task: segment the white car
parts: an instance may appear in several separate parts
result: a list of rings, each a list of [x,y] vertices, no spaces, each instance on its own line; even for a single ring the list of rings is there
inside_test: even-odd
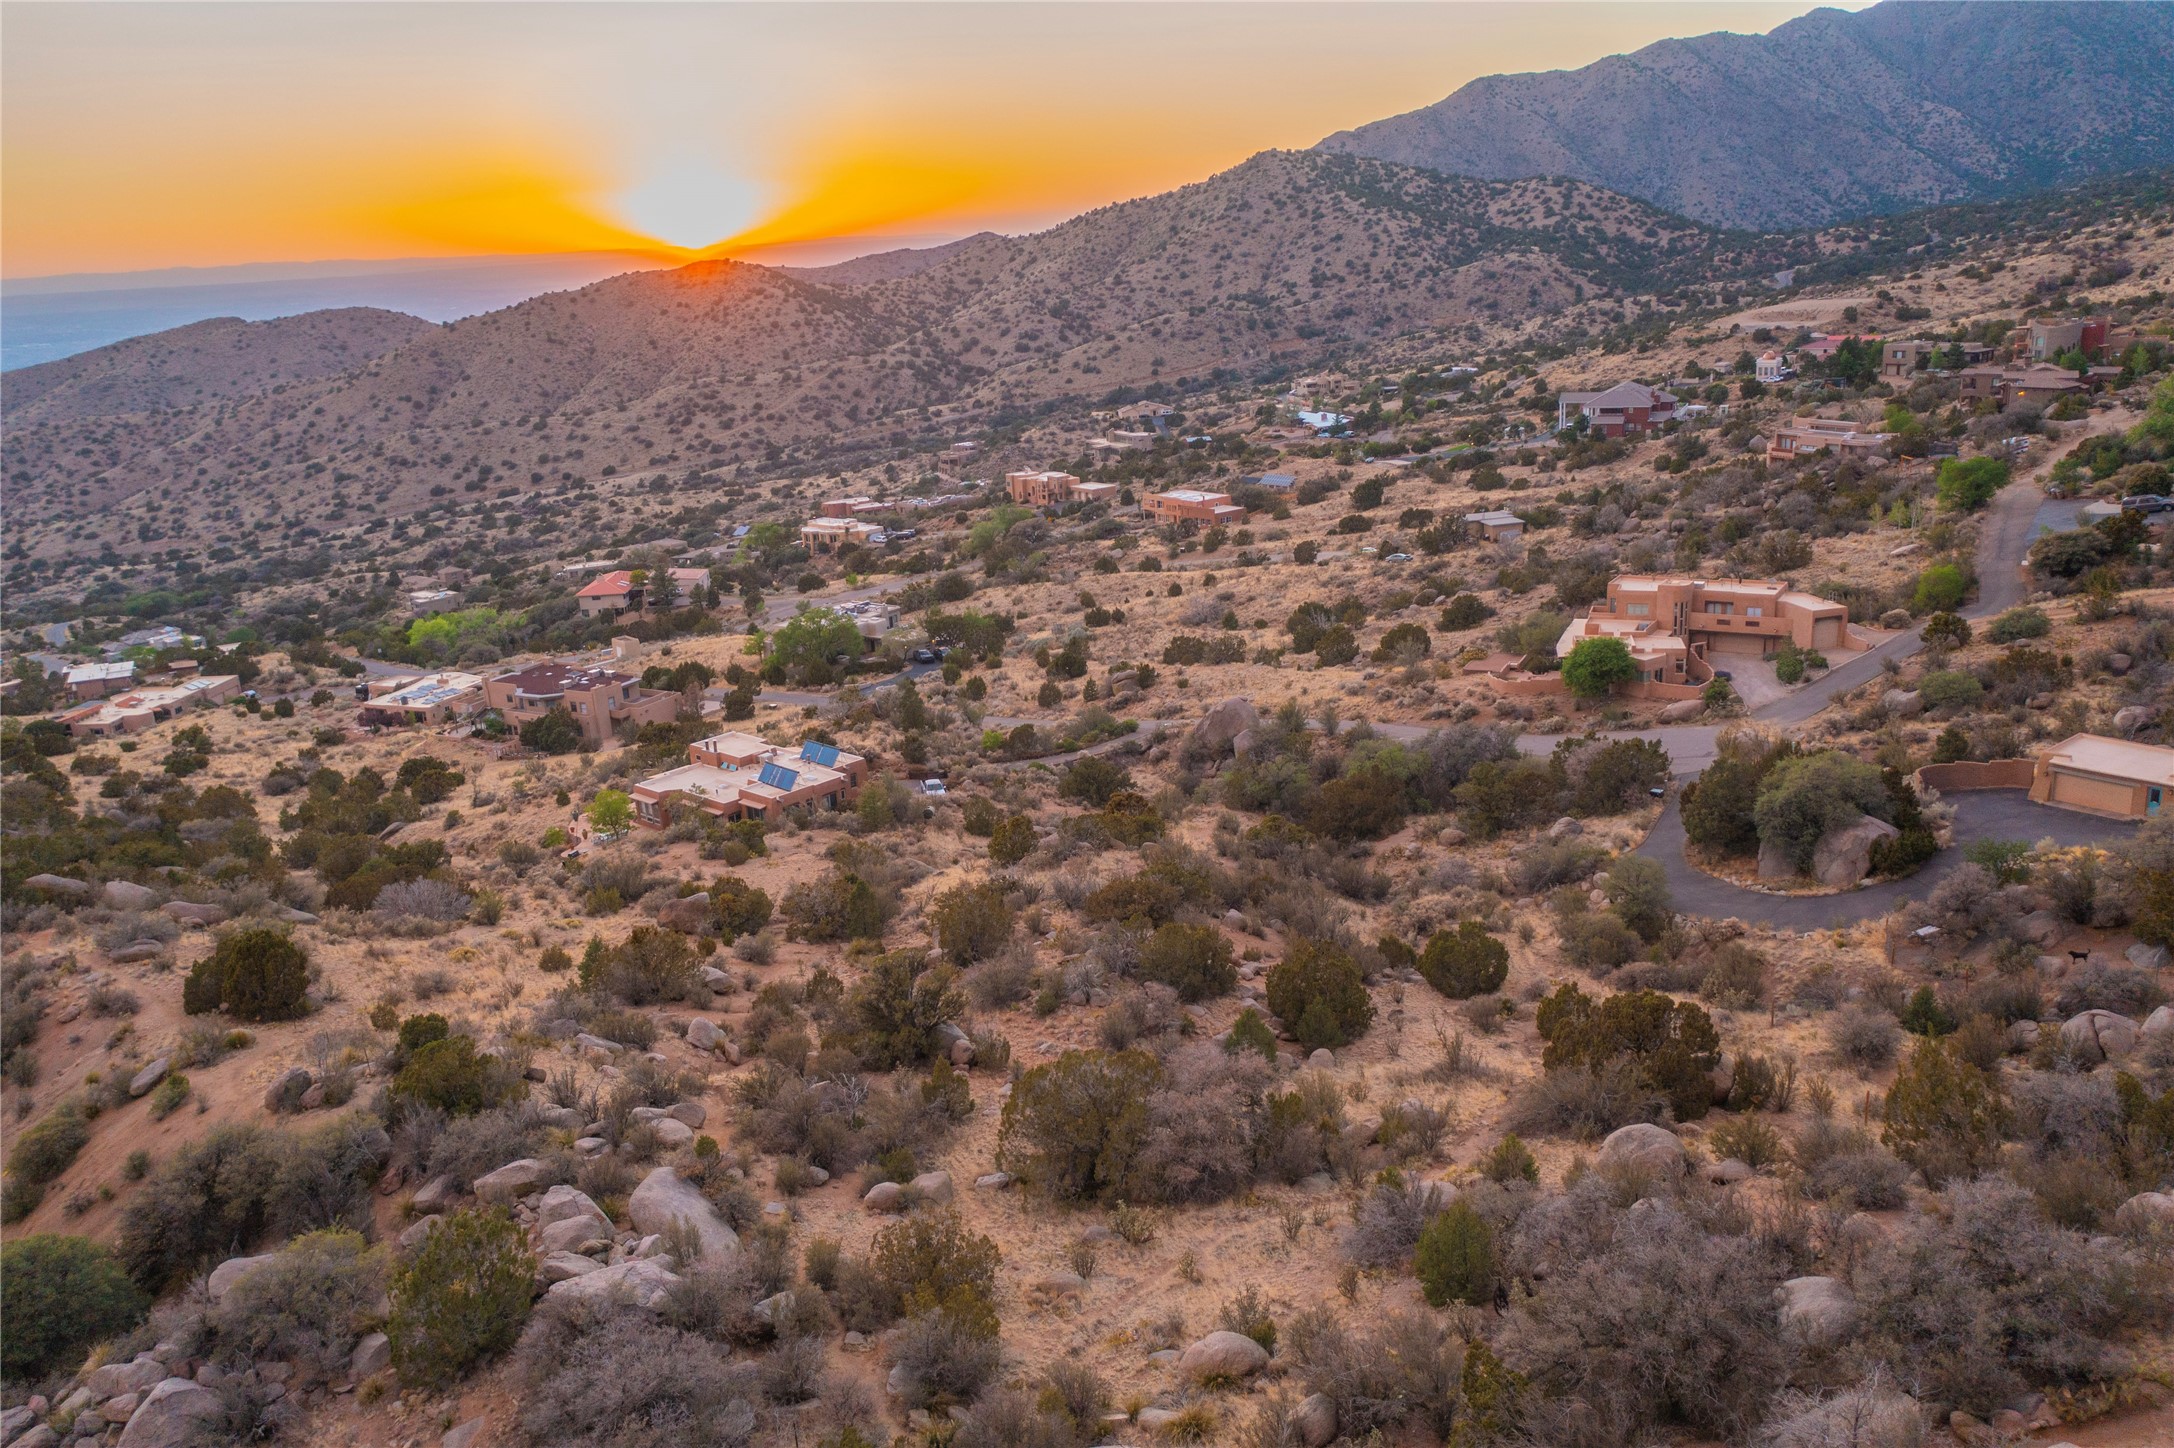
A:
[[[922,791],[925,796],[936,797],[947,795],[946,788],[942,780],[934,778],[929,778],[922,781]]]

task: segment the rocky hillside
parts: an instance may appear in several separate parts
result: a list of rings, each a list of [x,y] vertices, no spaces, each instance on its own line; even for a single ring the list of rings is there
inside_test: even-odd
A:
[[[450,490],[492,493],[645,468],[684,470],[896,446],[965,423],[936,420],[939,408],[976,417],[1226,369],[1247,376],[1424,329],[1540,316],[1576,301],[1773,264],[1787,248],[1717,232],[1579,182],[1476,182],[1360,158],[1271,152],[1190,188],[1092,212],[1035,237],[970,237],[921,267],[868,265],[798,274],[723,261],[621,277],[436,329],[313,385],[262,383],[253,395],[158,416],[79,423],[54,407],[15,418],[5,445],[7,474],[46,507],[35,552],[121,536],[111,510],[147,490],[191,502],[148,529],[127,519],[135,543],[319,524],[348,510],[406,512]],[[172,353],[172,334],[139,345]]]
[[[2158,4],[1978,5],[1890,1],[1865,11],[1819,10],[1759,37],[1718,33],[1665,41],[1576,70],[1481,78],[1432,106],[1331,136],[1320,148],[1481,177],[1570,176],[1593,182],[1715,225],[1769,228],[1800,226],[1939,202],[2008,195],[2106,173],[2163,165],[2174,158],[2174,8]]]

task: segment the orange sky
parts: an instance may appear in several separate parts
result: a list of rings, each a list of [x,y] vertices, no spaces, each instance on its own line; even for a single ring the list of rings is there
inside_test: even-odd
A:
[[[1332,131],[1428,104],[1478,74],[1574,66],[1669,35],[1764,30],[1811,7],[1801,3],[1120,4],[192,4],[9,4],[0,7],[0,266],[7,277],[246,262],[629,249],[678,258],[701,248],[782,260],[809,241],[860,236],[910,239],[1040,227],[1082,210],[1196,180],[1266,147],[1306,147]]]

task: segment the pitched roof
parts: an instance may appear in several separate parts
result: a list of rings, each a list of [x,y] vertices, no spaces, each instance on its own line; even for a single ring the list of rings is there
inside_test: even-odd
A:
[[[631,572],[627,570],[613,570],[602,575],[578,591],[577,597],[614,597],[623,596],[631,592],[633,586]]]

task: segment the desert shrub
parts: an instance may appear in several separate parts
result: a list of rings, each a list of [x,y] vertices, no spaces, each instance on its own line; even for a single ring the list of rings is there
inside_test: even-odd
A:
[[[878,958],[845,1002],[854,1027],[853,1045],[865,1063],[880,1070],[935,1058],[943,1049],[940,1027],[956,1022],[965,1012],[966,1001],[955,970],[946,964],[930,965],[928,956],[918,949],[890,951]]]
[[[539,1312],[521,1334],[515,1360],[521,1429],[530,1441],[595,1448],[740,1448],[753,1440],[756,1420],[754,1369],[734,1365],[727,1354],[695,1334],[671,1327],[639,1309],[601,1304],[552,1305]]]
[[[354,1231],[336,1228],[304,1234],[233,1285],[213,1310],[209,1321],[221,1350],[236,1352],[252,1361],[281,1360],[294,1363],[312,1377],[330,1380],[342,1374],[358,1340],[375,1319],[386,1280],[383,1256]]]
[[[1218,1311],[1218,1328],[1248,1337],[1270,1354],[1274,1353],[1278,1337],[1276,1324],[1257,1287],[1249,1285],[1236,1296],[1226,1301]]]
[[[471,896],[449,881],[426,877],[405,881],[397,881],[384,885],[378,892],[371,906],[372,912],[389,920],[413,919],[451,924],[466,919],[474,902]]]
[[[1492,1299],[1496,1276],[1492,1227],[1466,1201],[1458,1200],[1426,1223],[1414,1249],[1414,1270],[1428,1304],[1441,1308],[1453,1301],[1478,1306]]]
[[[1627,1124],[1660,1120],[1668,1108],[1667,1098],[1650,1085],[1636,1064],[1626,1058],[1600,1067],[1572,1066],[1546,1072],[1528,1084],[1514,1099],[1509,1120],[1514,1130],[1528,1135],[1566,1135],[1589,1141]]]
[[[1987,626],[1987,638],[1995,644],[2006,645],[2043,637],[2051,631],[2051,621],[2042,610],[2031,606],[2023,606],[2003,612]]]
[[[1673,916],[1673,903],[1664,868],[1658,861],[1637,855],[1624,855],[1611,864],[1602,886],[1612,912],[1644,942],[1657,941],[1667,929]]]
[[[679,932],[657,926],[639,925],[621,943],[585,955],[578,970],[582,986],[639,1008],[668,1001],[696,999],[702,988],[693,947]]]
[[[1431,1441],[1439,1441],[1454,1427],[1461,1404],[1462,1343],[1441,1315],[1399,1311],[1381,1316],[1356,1331],[1330,1317],[1325,1309],[1315,1308],[1296,1315],[1285,1327],[1286,1355],[1294,1361],[1305,1392],[1323,1394],[1335,1406],[1337,1429],[1354,1441],[1387,1441],[1388,1435],[1409,1424]]]
[[[2064,1019],[2090,1009],[2103,1009],[2142,1020],[2167,997],[2153,973],[2128,965],[2088,962],[2064,978],[2054,1006]]]
[[[1971,638],[1971,625],[1961,615],[1951,612],[1936,612],[1927,618],[1921,629],[1921,635],[1927,643],[1939,648],[1954,649],[1966,646]],[[1801,678],[1801,663],[1798,672]]]
[[[836,868],[817,880],[798,884],[788,890],[779,908],[791,927],[793,937],[818,943],[858,939],[880,940],[894,911],[894,902],[858,874]]]
[[[2027,1190],[1997,1174],[1948,1188],[1944,1211],[1913,1214],[1870,1246],[1851,1275],[1871,1347],[1892,1361],[1908,1363],[1921,1392],[1987,1415],[2028,1387],[2075,1387],[2112,1381],[2132,1365],[2120,1339],[2166,1312],[2164,1287],[2123,1243],[2055,1227]]]
[[[1494,616],[1494,610],[1489,607],[1475,594],[1464,592],[1454,596],[1441,612],[1438,627],[1445,632],[1458,632],[1474,628]]]
[[[501,1060],[479,1054],[472,1037],[454,1036],[432,1041],[413,1052],[391,1084],[394,1099],[452,1116],[472,1114],[499,1103],[521,1087],[517,1073],[510,1072]]]
[[[1223,1041],[1223,1049],[1231,1054],[1253,1051],[1272,1064],[1276,1058],[1276,1036],[1256,1008],[1249,1006],[1242,1009]]]
[[[774,905],[767,892],[735,876],[720,876],[710,887],[711,910],[722,940],[728,945],[740,937],[761,931],[770,921]]]
[[[1244,1191],[1253,1182],[1269,1077],[1265,1063],[1251,1053],[1233,1055],[1202,1045],[1174,1051],[1166,1064],[1166,1079],[1148,1096],[1146,1136],[1135,1160],[1133,1196],[1139,1200],[1174,1203],[1220,1200]]]
[[[1895,1388],[1884,1370],[1876,1368],[1866,1379],[1827,1396],[1791,1391],[1780,1396],[1755,1441],[1758,1448],[1921,1448],[1925,1434],[1921,1404]]]
[[[1943,670],[1929,673],[1920,680],[1918,690],[1927,706],[1936,709],[1964,709],[1976,704],[1984,693],[1983,687],[1974,675],[1960,670]]]
[[[293,1020],[307,1013],[308,954],[283,933],[272,928],[254,927],[229,932],[220,938],[212,953],[196,965],[184,984],[183,1009],[192,1015],[219,1010],[237,1019],[254,1022]]]
[[[89,1124],[81,1108],[74,1101],[66,1101],[57,1106],[36,1124],[18,1135],[8,1155],[7,1165],[10,1175],[37,1186],[42,1186],[56,1179],[66,1171],[89,1139]]]
[[[1592,974],[1603,975],[1637,958],[1644,946],[1638,935],[1611,912],[1578,912],[1561,921],[1559,929],[1565,960]]]
[[[1558,843],[1538,842],[1528,849],[1519,851],[1510,867],[1512,880],[1520,894],[1539,894],[1563,885],[1581,882],[1591,877],[1608,857],[1606,851],[1596,846],[1573,839]]]
[[[1418,961],[1418,969],[1434,988],[1450,999],[1463,999],[1497,990],[1507,978],[1509,955],[1506,945],[1490,936],[1478,919],[1462,920],[1454,931],[1437,931],[1428,941]]]
[[[1709,1003],[1732,1009],[1747,1009],[1761,1004],[1766,998],[1768,963],[1763,955],[1740,942],[1730,940],[1718,948],[1700,980],[1698,995]]]
[[[951,1442],[954,1448],[1074,1448],[1090,1439],[1090,1432],[1079,1428],[1053,1404],[1045,1408],[1039,1399],[1017,1389],[987,1394],[957,1418],[957,1431]]]
[[[954,1211],[921,1213],[879,1231],[864,1265],[868,1295],[867,1314],[859,1320],[879,1326],[946,1306],[993,1317],[994,1275],[1002,1257],[991,1238],[968,1231]]]
[[[543,1149],[545,1133],[536,1109],[525,1101],[445,1121],[429,1145],[423,1171],[427,1177],[447,1177],[457,1190],[470,1190],[476,1178],[512,1161],[535,1156]]]
[[[534,1266],[524,1233],[502,1209],[472,1208],[449,1213],[409,1260],[393,1274],[389,1326],[394,1367],[404,1382],[429,1387],[453,1382],[473,1365],[510,1348],[520,1332],[533,1296]]]
[[[1003,818],[998,806],[986,796],[974,795],[966,798],[961,808],[961,826],[965,833],[979,837],[989,837]]]
[[[940,949],[956,963],[963,966],[993,955],[1010,940],[1017,917],[1007,900],[1004,887],[999,881],[987,880],[958,886],[939,894],[929,909],[930,927]]]
[[[1107,805],[1114,795],[1132,788],[1132,777],[1123,766],[1100,756],[1088,755],[1074,760],[1060,777],[1057,790],[1059,798],[1078,802],[1097,809]]]
[[[1345,1241],[1346,1256],[1363,1267],[1399,1267],[1413,1254],[1429,1221],[1440,1211],[1443,1204],[1434,1185],[1400,1177],[1376,1182],[1353,1212],[1353,1226]]]
[[[1850,1005],[1836,1012],[1829,1023],[1828,1036],[1831,1047],[1839,1058],[1850,1065],[1867,1070],[1882,1067],[1892,1062],[1900,1045],[1902,1030],[1893,1017],[1882,1011],[1864,1005]]]
[[[1360,968],[1348,952],[1325,940],[1301,939],[1293,943],[1284,959],[1268,973],[1266,1003],[1306,1050],[1340,1047],[1365,1034],[1372,1024],[1373,1008]]]
[[[1670,777],[1670,758],[1659,743],[1648,740],[1618,740],[1564,752],[1572,812],[1582,815],[1613,815],[1647,802],[1650,790],[1664,786]]]
[[[126,1333],[141,1321],[150,1304],[109,1248],[83,1237],[37,1233],[0,1244],[0,1277],[7,1289],[0,1297],[0,1375],[11,1381],[37,1378],[76,1367],[91,1344]]]
[[[1891,1151],[1917,1169],[1936,1187],[1951,1177],[1970,1175],[1991,1163],[1997,1153],[2008,1113],[1997,1080],[1964,1060],[1951,1041],[1928,1037],[1920,1040],[1887,1093],[1882,1113],[1882,1141]]]
[[[1842,1148],[1806,1161],[1803,1141],[1799,1140],[1799,1161],[1806,1167],[1805,1191],[1818,1199],[1839,1199],[1859,1210],[1872,1211],[1891,1210],[1905,1205],[1910,1172],[1908,1166],[1857,1131],[1839,1132]]]
[[[1619,992],[1596,1002],[1574,985],[1565,984],[1539,1004],[1537,1022],[1545,1046],[1542,1063],[1549,1073],[1577,1066],[1599,1073],[1622,1056],[1631,1059],[1645,1083],[1667,1098],[1679,1121],[1704,1116],[1712,1101],[1710,1074],[1719,1064],[1719,1038],[1704,1010],[1651,990]]]
[[[1227,994],[1235,988],[1237,979],[1230,942],[1215,926],[1173,922],[1160,926],[1142,946],[1136,972],[1140,978],[1170,986],[1184,1002],[1191,1003]]]
[[[1538,760],[1521,758],[1501,761],[1487,760],[1472,765],[1463,782],[1456,786],[1453,795],[1462,825],[1476,838],[1487,839],[1504,832],[1540,824],[1555,812],[1559,792],[1550,766]]]
[[[1519,1219],[1509,1257],[1516,1270],[1544,1275],[1546,1291],[1517,1301],[1497,1342],[1505,1362],[1525,1375],[1535,1391],[1526,1401],[1526,1430],[1539,1442],[1624,1443],[1673,1422],[1707,1438],[1740,1441],[1760,1419],[1768,1399],[1787,1379],[1790,1355],[1780,1340],[1772,1300],[1773,1286],[1786,1272],[1778,1250],[1749,1235],[1711,1235],[1688,1212],[1664,1198],[1649,1199],[1633,1211],[1616,1211],[1605,1183],[1594,1176],[1564,1197],[1540,1203]]]
[[[1038,838],[1032,819],[1024,814],[1014,814],[1001,821],[990,834],[987,852],[991,862],[1001,866],[1012,866],[1027,858],[1037,846]]]
[[[1817,843],[1829,830],[1848,824],[1866,813],[1885,819],[1890,810],[1887,791],[1877,768],[1852,756],[1830,751],[1785,759],[1774,764],[1759,785],[1753,810],[1760,846],[1778,848],[1800,871],[1809,872]]]
[[[1480,1171],[1490,1180],[1504,1184],[1519,1181],[1538,1183],[1538,1167],[1536,1159],[1518,1136],[1513,1133],[1507,1135],[1480,1161]]]
[[[1034,959],[1029,951],[1004,952],[974,965],[961,978],[968,997],[982,1010],[998,1010],[1015,1005],[1032,993],[1034,986]]]
[[[1024,1073],[1004,1105],[997,1154],[1002,1169],[1016,1173],[1023,1183],[1065,1201],[1120,1199],[1129,1194],[1148,1125],[1147,1098],[1164,1074],[1154,1057],[1142,1051],[1074,1051]]]
[[[1740,1161],[1756,1170],[1773,1164],[1781,1159],[1783,1152],[1782,1137],[1774,1127],[1753,1115],[1731,1117],[1717,1124],[1709,1134],[1708,1140],[1712,1150],[1720,1157]]]
[[[980,1312],[948,1305],[917,1313],[899,1331],[891,1347],[893,1366],[904,1369],[906,1402],[914,1407],[970,1402],[995,1378],[1001,1364],[1001,1349],[994,1312],[985,1308]]]

